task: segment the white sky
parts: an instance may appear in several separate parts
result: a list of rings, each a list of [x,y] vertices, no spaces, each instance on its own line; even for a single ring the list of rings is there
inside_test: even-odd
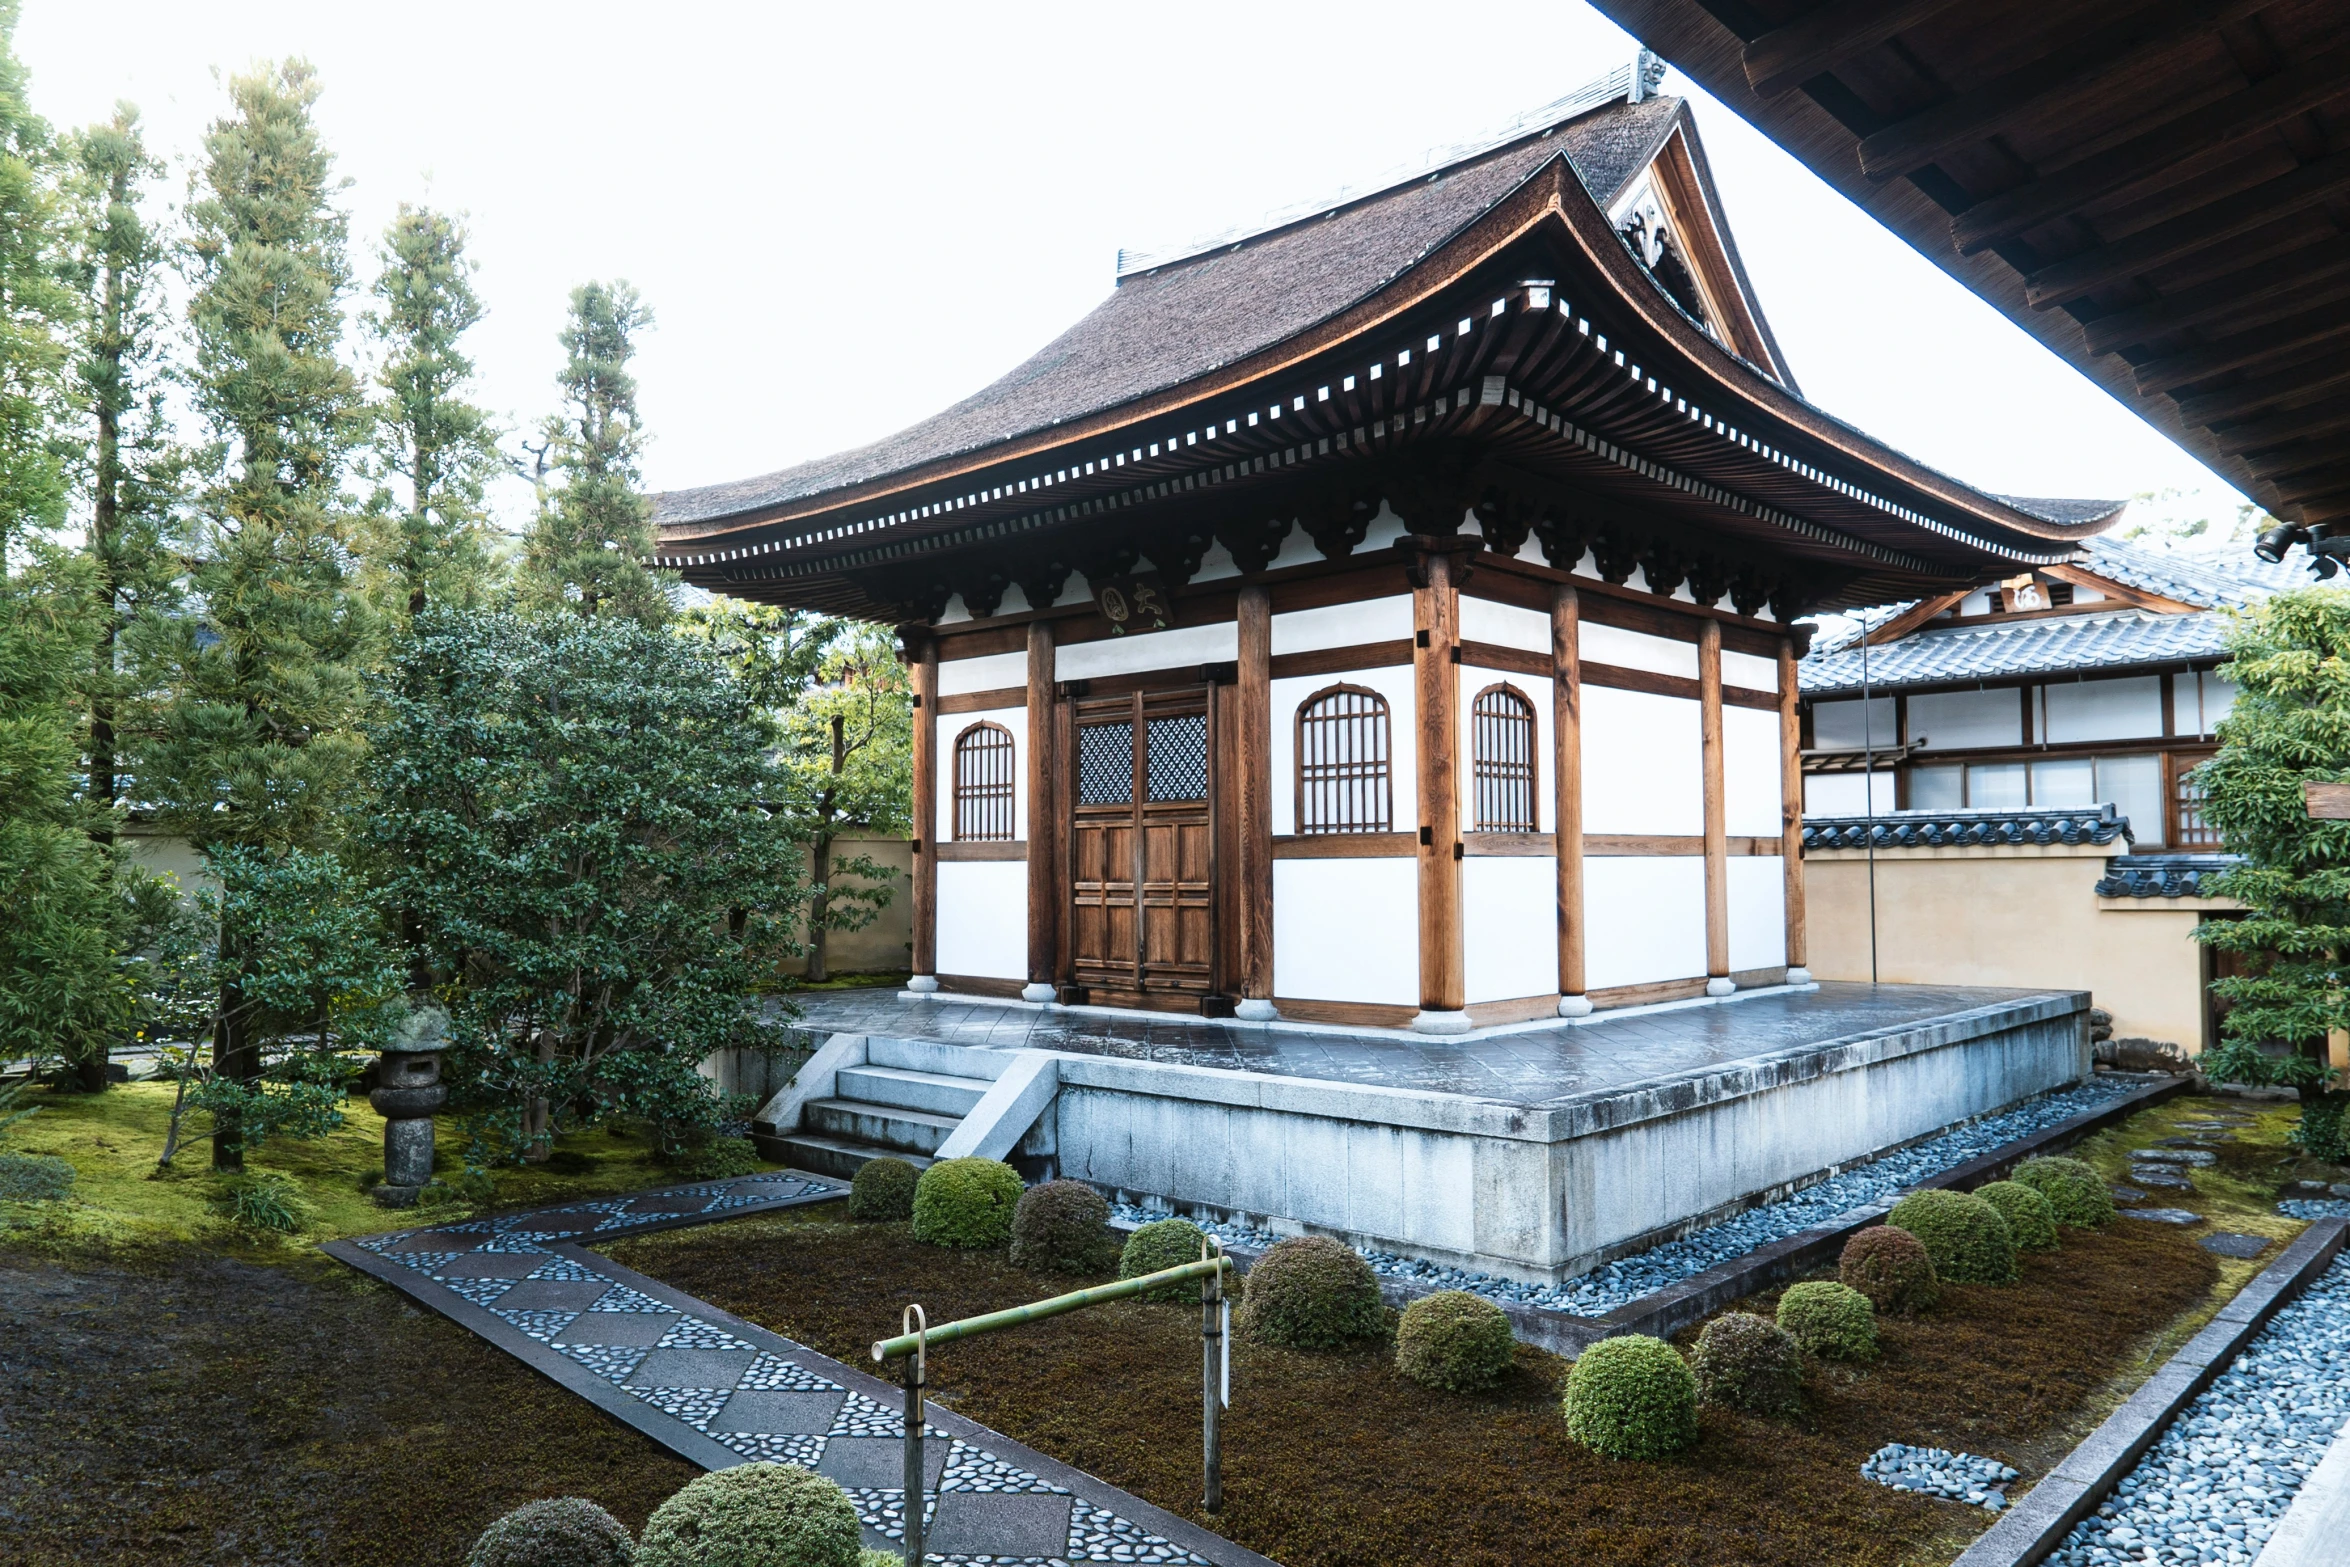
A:
[[[468,212],[489,316],[475,337],[483,402],[523,431],[549,410],[566,292],[590,277],[633,280],[659,317],[638,361],[653,489],[735,479],[874,440],[968,395],[1053,338],[1110,290],[1117,248],[1156,249],[1364,179],[1550,100],[1631,57],[1632,40],[1582,3],[1267,3],[890,5],[407,0],[393,9],[308,0],[28,0],[18,38],[37,109],[62,128],[104,117],[118,97],[140,104],[178,200],[202,128],[226,103],[215,71],[298,53],[323,73],[322,126],[339,159],[365,279],[375,236],[402,199]],[[2183,488],[2186,510],[2231,511],[2241,497],[1674,72],[1664,91],[1689,94],[1751,276],[1806,395],[1894,446],[1980,486],[2012,494],[2113,496]],[[515,526],[528,499],[516,483],[500,503]]]

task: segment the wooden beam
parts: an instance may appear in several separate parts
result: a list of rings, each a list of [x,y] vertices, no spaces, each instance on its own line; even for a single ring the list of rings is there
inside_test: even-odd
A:
[[[2171,332],[2217,320],[2236,326],[2274,319],[2309,304],[2342,297],[2340,290],[2350,286],[2350,257],[2338,256],[2338,240],[2330,237],[2277,257],[2268,257],[2214,279],[2140,304],[2113,311],[2085,323],[2082,330],[2090,353],[2109,353]],[[2304,257],[2314,265],[2296,265]]]
[[[2090,588],[2122,603],[2163,613],[2177,614],[2198,612],[2199,607],[2099,575],[2093,569],[2067,565],[2055,565],[2038,568],[2045,574],[2059,581]]]
[[[1801,727],[1797,661],[1793,640],[1783,641],[1777,661],[1781,703],[1780,741],[1782,805],[1781,810],[1785,919],[1786,961],[1791,968],[1807,967],[1806,914],[1802,856],[1802,804]]]
[[[1417,857],[1420,851],[1418,835],[1411,832],[1345,833],[1334,832],[1273,837],[1270,841],[1271,859],[1361,859]]]
[[[2310,110],[2350,94],[2350,45],[2323,51],[2220,100],[2195,108],[2135,137],[1976,204],[1952,219],[1952,237],[1961,254],[1973,254],[2109,193],[2282,124]]]
[[[1026,842],[1017,840],[965,840],[961,841],[940,841],[933,845],[936,860],[941,863],[960,862],[996,862],[1023,861],[1028,858]]]
[[[1701,760],[1703,780],[1705,927],[1709,978],[1726,980],[1730,971],[1729,942],[1729,898],[1726,833],[1726,797],[1721,682],[1721,647],[1718,626],[1708,621],[1698,644],[1701,694]]]
[[[1426,1014],[1458,1013],[1464,1009],[1465,982],[1461,924],[1460,867],[1461,816],[1458,798],[1458,672],[1454,661],[1459,638],[1459,597],[1454,581],[1455,555],[1431,548],[1424,556],[1424,585],[1414,589],[1417,804],[1422,841],[1419,846],[1418,915],[1421,1006]]]
[[[2243,417],[2279,403],[2314,400],[2316,395],[2350,383],[2350,358],[2336,349],[2317,356],[2317,362],[2256,377],[2213,392],[2175,399],[2182,420],[2207,425],[2231,418]]]
[[[2076,299],[2102,287],[2268,225],[2319,204],[2350,185],[2350,152],[2339,152],[2311,162],[2251,188],[2230,193],[2180,215],[2114,241],[2052,262],[2025,276],[2026,302],[2042,310]]]
[[[2350,425],[2350,398],[2333,398],[2306,408],[2224,427],[2218,432],[2238,451],[2249,452],[2272,446],[2284,445],[2298,439],[2332,432]]]
[[[1025,706],[1027,693],[1024,686],[1001,688],[939,696],[935,700],[936,711],[940,716],[1021,708]]]
[[[1053,621],[1039,618],[1027,626],[1027,825],[1027,924],[1028,980],[1031,991],[1054,985],[1058,965],[1057,936],[1060,914],[1058,766],[1054,743],[1056,728],[1056,660]]]
[[[1864,640],[1872,647],[1883,646],[1906,637],[1957,605],[1967,596],[1971,589],[1961,589],[1952,592],[1920,600],[1905,611],[1865,634]]]
[[[2350,320],[2337,304],[2281,319],[2258,328],[2191,349],[2147,361],[2135,367],[2132,376],[2142,396],[2163,392],[2350,334]]]
[[[1237,978],[1242,1000],[1270,1001],[1273,994],[1271,708],[1271,603],[1269,589],[1259,584],[1242,587],[1238,603],[1238,676],[1234,692],[1235,734],[1231,752],[1236,762],[1239,934],[1240,973]]]
[[[936,855],[940,816],[938,796],[938,662],[936,639],[925,636],[909,668],[913,700],[911,923],[911,968],[914,976],[936,979],[937,892]]]
[[[1586,990],[1586,919],[1583,858],[1582,753],[1580,725],[1579,592],[1573,585],[1560,584],[1555,588],[1551,613],[1553,728],[1554,825],[1557,850],[1556,878],[1558,987],[1563,998],[1584,998]],[[1570,1010],[1588,1011],[1588,1000]]]
[[[1745,46],[1743,63],[1749,82],[1762,97],[1774,97],[1949,9],[1956,0],[1831,0],[1795,21],[1759,37]]]

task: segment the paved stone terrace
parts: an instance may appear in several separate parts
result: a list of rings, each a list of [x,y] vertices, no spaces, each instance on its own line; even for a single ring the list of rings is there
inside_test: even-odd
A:
[[[763,1174],[328,1243],[326,1251],[438,1311],[706,1470],[761,1460],[796,1463],[839,1481],[858,1508],[870,1546],[903,1547],[902,1390],[610,1262],[586,1244],[839,1198],[846,1184],[794,1171]],[[933,1404],[924,1423],[929,1561],[1057,1567],[1084,1562],[1180,1564],[1184,1567],[1274,1567],[1271,1561]]]
[[[1672,1077],[1909,1027],[1958,1014],[2059,993],[1982,987],[1824,983],[1815,987],[1761,991],[1716,1001],[1635,1009],[1582,1021],[1506,1026],[1450,1039],[1386,1030],[1347,1031],[1319,1025],[1261,1024],[980,1000],[945,994],[915,999],[889,989],[811,993],[797,997],[804,1028],[817,1033],[848,1032],[1002,1050],[1034,1048],[1482,1098],[1537,1108]]]

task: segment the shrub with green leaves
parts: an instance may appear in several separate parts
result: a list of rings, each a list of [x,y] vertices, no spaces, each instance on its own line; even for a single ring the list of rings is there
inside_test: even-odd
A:
[[[1645,1335],[1626,1335],[1602,1340],[1581,1352],[1570,1369],[1563,1406],[1570,1437],[1607,1458],[1642,1460],[1660,1458],[1689,1445],[1697,1436],[1697,1384],[1693,1372],[1671,1345]]]
[[[1888,1225],[1912,1233],[1924,1247],[1940,1280],[1956,1284],[2007,1284],[2017,1276],[2014,1236],[1996,1207],[1977,1195],[1944,1189],[1928,1189],[1910,1193],[1898,1202],[1888,1217]]]
[[[1844,1284],[1830,1281],[1811,1281],[1796,1284],[1783,1293],[1776,1312],[1777,1324],[1806,1352],[1824,1360],[1866,1361],[1875,1359],[1878,1352],[1875,1309],[1866,1295]]]
[[[916,1240],[939,1246],[988,1249],[1005,1245],[1010,1238],[1015,1210],[1025,1186],[1010,1164],[981,1158],[956,1158],[935,1162],[917,1178],[912,1207],[912,1233]]]
[[[1125,1241],[1116,1268],[1121,1279],[1136,1278],[1203,1259],[1204,1231],[1187,1219],[1169,1218],[1148,1222],[1138,1227]],[[1178,1304],[1199,1301],[1198,1285],[1194,1282],[1159,1286],[1142,1294],[1141,1299]]]
[[[1416,1299],[1403,1312],[1397,1334],[1396,1367],[1407,1378],[1426,1386],[1452,1392],[1474,1392],[1493,1386],[1511,1368],[1516,1344],[1508,1317],[1498,1304],[1480,1295],[1462,1291],[1442,1291]]]
[[[1119,1253],[1119,1240],[1108,1227],[1109,1207],[1104,1197],[1083,1182],[1056,1179],[1028,1189],[1018,1199],[1013,1218],[1009,1259],[1015,1266],[1047,1272],[1082,1275],[1104,1272],[1114,1265]]]
[[[0,1201],[32,1203],[61,1200],[69,1195],[76,1173],[72,1164],[63,1158],[36,1154],[0,1153]]]
[[[790,1464],[758,1462],[703,1474],[670,1497],[648,1519],[639,1544],[636,1567],[860,1567],[861,1531],[855,1506],[836,1482]]]
[[[1996,1208],[2007,1222],[2018,1252],[2055,1250],[2059,1245],[2058,1222],[2053,1206],[2043,1194],[2031,1187],[2012,1180],[2001,1180],[1977,1188],[1975,1194]]]
[[[2098,1228],[2112,1221],[2116,1212],[2110,1189],[2094,1167],[2077,1159],[2044,1156],[2026,1160],[2011,1173],[2010,1180],[2036,1191],[2048,1201],[2058,1223],[2073,1228]]]
[[[275,1171],[229,1178],[220,1182],[210,1201],[216,1212],[237,1228],[255,1233],[294,1234],[307,1227],[316,1217],[315,1210],[296,1181]]]
[[[478,1538],[463,1567],[630,1567],[636,1558],[635,1546],[625,1526],[594,1502],[575,1496],[532,1501],[498,1518]]]
[[[1690,1364],[1701,1401],[1774,1419],[1791,1418],[1801,1410],[1802,1352],[1795,1338],[1768,1319],[1747,1313],[1729,1313],[1705,1325]]]
[[[1908,1316],[1933,1306],[1940,1297],[1939,1279],[1925,1247],[1908,1231],[1881,1224],[1860,1230],[1848,1241],[1839,1259],[1840,1282],[1865,1296],[1879,1313]]]
[[[1387,1324],[1375,1273],[1357,1252],[1332,1238],[1309,1236],[1283,1240],[1266,1252],[1249,1272],[1246,1298],[1236,1316],[1236,1328],[1254,1341],[1300,1349],[1330,1349],[1384,1335]]]
[[[755,1145],[748,1138],[716,1136],[694,1143],[674,1160],[673,1167],[678,1174],[692,1180],[725,1180],[752,1174],[763,1166]]]
[[[875,1222],[904,1221],[912,1217],[915,1190],[920,1172],[908,1161],[890,1157],[869,1159],[858,1167],[852,1179],[847,1212],[852,1219]]]

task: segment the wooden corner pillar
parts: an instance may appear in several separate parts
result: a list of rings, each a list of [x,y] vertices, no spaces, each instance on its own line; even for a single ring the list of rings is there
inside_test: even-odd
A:
[[[1576,587],[1563,583],[1555,588],[1551,614],[1556,866],[1559,1014],[1570,1017],[1588,1015],[1593,1008],[1587,996],[1580,713],[1579,596]]]
[[[1421,1007],[1411,1026],[1418,1032],[1444,1034],[1468,1032],[1462,927],[1461,858],[1464,848],[1458,790],[1459,580],[1465,573],[1462,555],[1476,547],[1474,540],[1426,540],[1414,571],[1416,772],[1420,843],[1418,850],[1418,935]]]
[[[1806,931],[1806,906],[1802,835],[1803,790],[1797,657],[1792,637],[1781,640],[1778,656],[1778,680],[1780,700],[1780,729],[1782,848],[1785,908],[1786,981],[1791,984],[1810,984]]]
[[[1709,995],[1728,995],[1736,989],[1730,977],[1729,905],[1720,623],[1710,619],[1702,621],[1698,646],[1701,711],[1701,744],[1703,795],[1705,927]]]
[[[1271,657],[1271,609],[1269,588],[1249,584],[1239,590],[1237,616],[1238,654],[1234,696],[1236,781],[1239,933],[1236,1019],[1268,1022],[1277,1016],[1273,1003],[1273,901],[1270,667]]]
[[[1057,940],[1060,891],[1058,844],[1059,811],[1055,697],[1056,661],[1054,629],[1050,620],[1032,620],[1027,627],[1026,711],[1028,738],[1025,777],[1027,800],[1027,982],[1021,993],[1023,1000],[1038,1003],[1056,1000]]]
[[[912,913],[910,990],[926,993],[939,989],[936,975],[938,786],[938,663],[936,639],[925,633],[907,638],[913,716],[911,886]]]

